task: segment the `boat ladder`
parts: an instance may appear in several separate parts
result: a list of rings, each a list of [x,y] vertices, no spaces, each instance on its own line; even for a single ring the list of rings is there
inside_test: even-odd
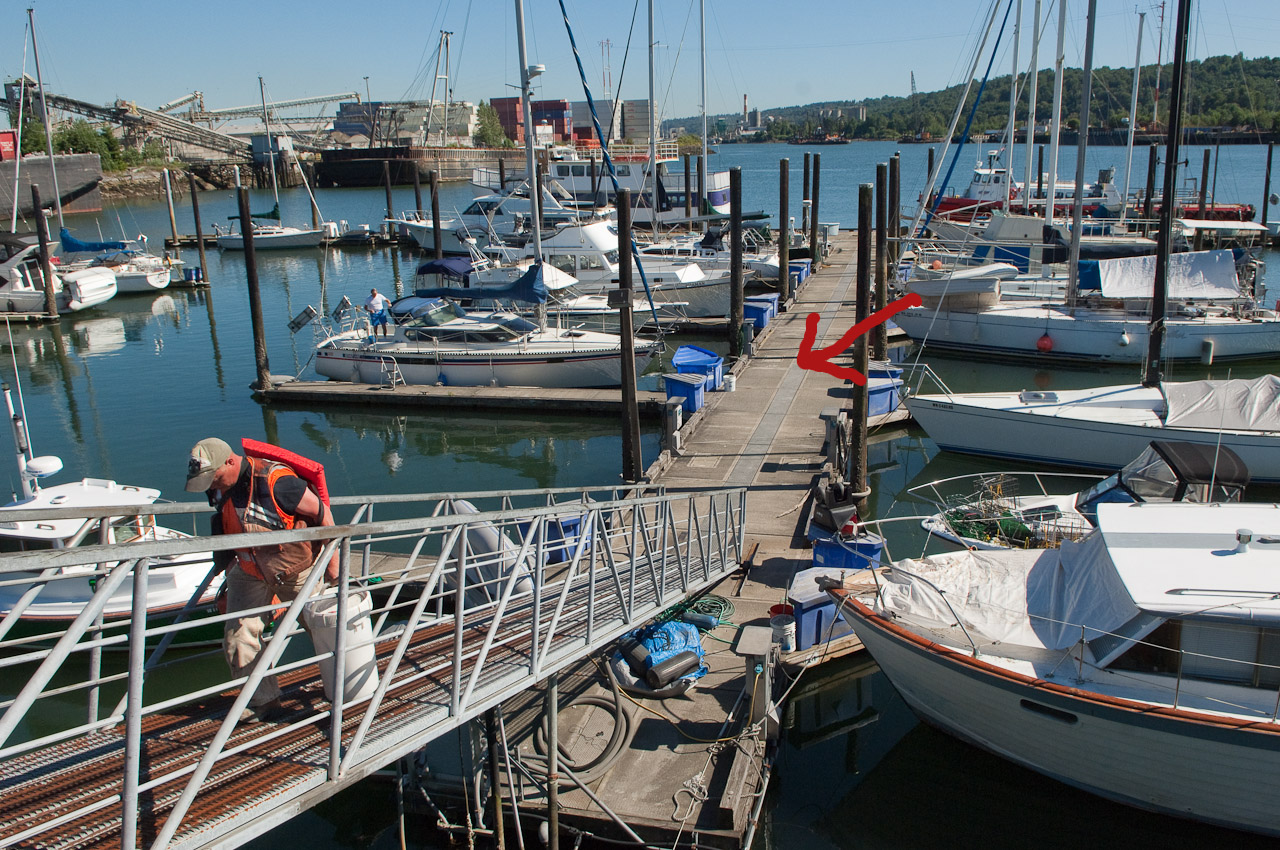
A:
[[[380,387],[385,386],[389,386],[393,389],[399,385],[405,385],[406,382],[395,358],[390,355],[379,355],[380,365]]]

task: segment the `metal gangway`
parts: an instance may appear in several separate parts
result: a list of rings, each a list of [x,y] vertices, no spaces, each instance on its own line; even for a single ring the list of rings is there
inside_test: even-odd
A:
[[[215,537],[162,533],[183,523],[206,524],[210,508],[188,503],[74,511],[86,520],[68,547],[0,556],[0,588],[8,610],[0,628],[0,845],[57,848],[232,847],[246,842],[592,653],[668,608],[707,589],[740,566],[746,490],[739,488],[676,493],[644,488],[561,489],[334,499],[335,527]],[[275,616],[274,632],[247,676],[232,678],[218,645],[226,615],[209,604],[221,577],[210,559],[215,552],[311,539],[319,554],[297,601],[252,610]],[[284,714],[268,723],[240,719],[259,683],[267,674],[279,677]],[[53,629],[31,620],[42,604],[75,598],[84,597],[72,621]],[[335,629],[313,642],[300,626],[317,604],[337,611]],[[192,584],[186,604],[151,612],[147,606],[184,583]],[[47,510],[4,512],[8,522],[70,515]],[[333,587],[323,581],[324,566],[337,551],[341,575]],[[324,673],[335,693],[326,698]]]

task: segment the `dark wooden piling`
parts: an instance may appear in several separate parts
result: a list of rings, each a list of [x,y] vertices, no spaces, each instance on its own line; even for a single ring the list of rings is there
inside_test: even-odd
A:
[[[686,219],[691,219],[693,203],[691,188],[692,169],[691,162],[691,155],[687,153],[683,155],[684,173],[684,213]],[[687,221],[687,227],[692,230],[692,222]]]
[[[1207,148],[1203,152],[1203,160],[1201,177],[1198,194],[1198,216],[1202,219],[1206,218],[1207,208],[1207,198],[1211,158],[1211,151]]]
[[[901,227],[901,200],[900,196],[901,186],[901,160],[900,153],[896,152],[889,160],[888,208],[889,230],[892,238],[889,244],[889,253],[888,257],[890,273],[894,273],[897,269],[902,250],[900,240],[902,236]]]
[[[860,516],[865,515],[867,506],[867,421],[869,409],[868,387],[865,382],[861,385],[855,384],[851,402],[851,441],[846,479],[850,485],[856,500],[855,507]],[[873,184],[865,183],[859,186],[858,233],[858,249],[856,273],[856,322],[862,322],[870,315]],[[867,334],[861,334],[854,341],[854,361],[853,368],[865,376],[869,365],[869,348]]]
[[[43,280],[46,313],[52,318],[56,318],[58,314],[51,257],[49,242],[48,226],[45,218],[38,185],[32,183],[31,188],[33,209],[36,221],[37,233],[39,245],[39,256]]]
[[[926,179],[927,181],[933,178],[935,166],[935,149],[931,146],[927,152],[927,166]]]
[[[488,751],[488,765],[491,801],[493,809],[494,841],[497,850],[505,850],[504,822],[502,789],[503,781],[500,768],[498,737],[498,725],[496,721],[496,709],[490,708],[484,713],[484,725]]]
[[[811,196],[810,225],[810,250],[812,269],[816,271],[823,257],[818,237],[820,168],[820,154],[813,153],[813,162]]]
[[[623,480],[628,483],[636,483],[642,479],[645,468],[642,460],[634,350],[634,329],[632,313],[633,286],[632,275],[632,215],[630,189],[621,189],[618,195],[617,213],[619,248],[618,266],[619,282],[616,299],[619,312],[619,332],[621,343],[622,453]]]
[[[801,231],[807,239],[809,233],[810,202],[811,198],[810,191],[811,153],[806,151],[803,156],[802,187],[802,202]],[[812,246],[810,246],[811,253],[812,257]]]
[[[599,172],[598,161],[595,156],[591,156],[589,160],[589,175],[591,190],[591,195],[590,202],[593,208],[598,208],[603,205],[600,202],[600,176]]]
[[[416,164],[413,167],[413,181],[415,205],[414,210],[420,212],[423,208],[422,204],[421,183],[421,177],[420,172]]]
[[[243,188],[237,191],[244,257],[247,278],[250,312],[257,378],[251,389],[260,390],[270,387],[270,375],[260,291],[253,236],[248,190]]]
[[[744,294],[742,268],[743,264],[742,237],[742,201],[741,168],[735,167],[730,170],[730,224],[731,282],[730,313],[728,319],[728,329],[730,348],[730,356],[735,359],[741,358],[744,353],[742,326],[743,320]]]
[[[1149,223],[1153,216],[1154,204],[1155,178],[1158,161],[1158,146],[1154,143],[1149,146],[1149,154],[1143,210],[1144,224],[1143,228],[1144,234],[1149,228]]]
[[[698,203],[698,214],[703,215],[709,213],[706,191],[706,163],[704,157],[700,154],[697,158],[697,181]],[[710,224],[704,224],[704,230]]]
[[[442,235],[440,216],[439,189],[439,181],[438,172],[434,169],[429,172],[428,178],[431,201],[433,227],[434,259],[439,260],[443,258]]]
[[[1044,145],[1037,145],[1037,197],[1042,200],[1045,197],[1044,192]],[[1049,216],[1047,201],[1041,211],[1041,217],[1048,218]]]
[[[387,218],[392,219],[396,218],[396,203],[392,199],[392,165],[387,160],[383,160],[383,186],[387,191]]]
[[[1271,189],[1272,159],[1274,143],[1268,143],[1265,169],[1263,199],[1261,209],[1261,223],[1265,228],[1268,224],[1268,217]]]
[[[784,157],[780,161],[779,184],[779,234],[778,238],[779,276],[778,280],[780,311],[785,309],[792,296],[790,284],[789,258],[791,235],[789,215],[789,159]]]
[[[552,743],[547,747],[547,771],[546,775],[548,826],[548,850],[559,850],[559,818],[560,810],[558,794],[559,787],[558,764],[559,753],[558,718],[558,675],[553,673],[547,680],[545,698],[545,714],[547,730],[547,740]]]
[[[499,181],[499,193],[505,192],[506,179],[505,168],[505,159],[500,157],[498,161]]]
[[[173,191],[171,181],[171,174],[169,169],[164,169],[163,172],[168,214],[171,227],[171,234],[175,248],[179,241],[179,236],[177,228],[175,210],[173,200]]]
[[[196,241],[201,271],[201,275],[205,281],[209,281],[209,277],[201,219],[194,176],[188,171],[188,179],[196,237]],[[175,246],[175,253],[179,249]]]
[[[540,228],[542,222],[545,221],[542,190],[544,174],[544,168],[541,160],[536,160],[534,164],[534,173],[532,181],[529,188],[531,201],[536,205],[537,217]]]
[[[876,169],[875,202],[875,309],[882,309],[887,302],[888,236],[888,163],[878,163]],[[877,360],[887,360],[888,330],[885,323],[881,323],[874,328],[872,335],[872,357]]]

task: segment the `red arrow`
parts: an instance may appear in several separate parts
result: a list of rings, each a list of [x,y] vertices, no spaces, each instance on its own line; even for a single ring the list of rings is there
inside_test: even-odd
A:
[[[824,372],[838,378],[850,380],[859,386],[866,385],[866,376],[856,369],[837,366],[831,362],[832,358],[846,351],[853,341],[902,310],[922,304],[921,297],[915,293],[909,293],[859,322],[848,331],[834,344],[816,351],[813,347],[816,337],[819,314],[810,312],[806,318],[806,329],[796,359],[797,365],[804,369]]]

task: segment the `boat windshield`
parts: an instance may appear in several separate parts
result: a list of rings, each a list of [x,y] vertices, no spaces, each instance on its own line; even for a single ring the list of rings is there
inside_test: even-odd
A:
[[[466,315],[461,307],[451,302],[442,300],[434,300],[415,309],[408,320],[403,323],[409,327],[436,327]]]
[[[536,331],[539,327],[534,323],[521,317],[515,315],[498,319],[498,324],[517,334],[522,335]]]
[[[501,204],[500,199],[484,199],[475,201],[464,210],[463,215],[486,215],[498,209]]]

